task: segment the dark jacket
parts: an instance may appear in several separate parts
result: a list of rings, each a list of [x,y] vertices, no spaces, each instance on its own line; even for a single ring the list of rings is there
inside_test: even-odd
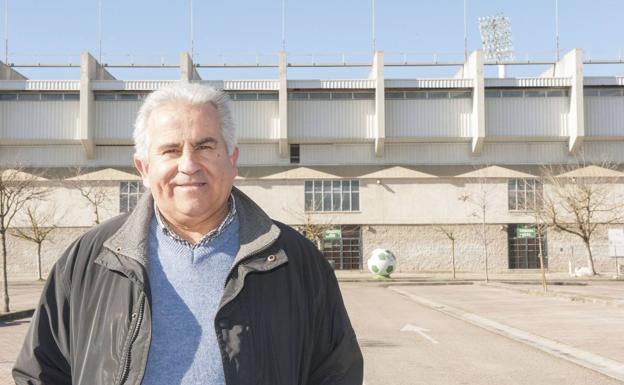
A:
[[[214,325],[220,347],[227,384],[265,384],[269,385],[320,384],[362,384],[363,359],[343,303],[335,276],[327,262],[313,245],[290,227],[271,221],[265,213],[240,191],[233,189],[240,222],[240,250],[229,274]],[[141,384],[151,339],[151,300],[149,278],[146,273],[148,225],[153,213],[153,200],[148,192],[131,214],[117,217],[95,227],[72,244],[52,268],[23,346],[13,369],[16,384],[79,384],[84,385]]]

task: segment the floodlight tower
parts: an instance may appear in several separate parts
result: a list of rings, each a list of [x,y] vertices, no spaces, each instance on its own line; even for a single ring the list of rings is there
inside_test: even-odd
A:
[[[505,78],[505,66],[504,62],[513,60],[513,50],[510,23],[509,18],[501,14],[494,16],[479,17],[479,29],[481,37],[485,61],[495,61],[498,65],[499,78]]]

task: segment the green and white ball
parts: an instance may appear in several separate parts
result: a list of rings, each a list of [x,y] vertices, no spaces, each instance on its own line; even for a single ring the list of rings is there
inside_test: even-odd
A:
[[[377,277],[389,278],[392,272],[396,269],[396,259],[394,255],[388,250],[384,249],[376,249],[371,253],[371,257],[368,259],[367,263],[369,271]]]

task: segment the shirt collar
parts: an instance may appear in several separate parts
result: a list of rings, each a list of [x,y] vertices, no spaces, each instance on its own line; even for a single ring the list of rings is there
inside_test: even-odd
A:
[[[234,219],[236,215],[236,202],[231,192],[228,201],[228,213],[218,227],[210,231],[206,234],[195,244],[181,237],[173,231],[170,228],[162,217],[155,203],[154,205],[154,212],[158,225],[165,235],[190,248],[195,248],[203,246],[219,236]]]

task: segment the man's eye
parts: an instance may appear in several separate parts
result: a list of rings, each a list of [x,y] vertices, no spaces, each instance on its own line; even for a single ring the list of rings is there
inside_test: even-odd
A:
[[[210,150],[214,149],[214,147],[209,145],[201,145],[196,148],[199,150]]]
[[[162,154],[174,154],[178,152],[178,150],[176,149],[167,149],[163,151]]]

